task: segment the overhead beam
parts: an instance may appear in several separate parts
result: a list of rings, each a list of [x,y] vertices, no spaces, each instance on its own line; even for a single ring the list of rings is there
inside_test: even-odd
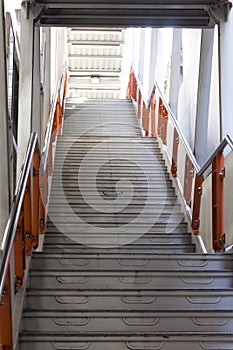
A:
[[[134,8],[132,9],[139,8],[151,8],[161,10],[205,10],[206,8],[206,4],[201,6],[197,4],[187,4],[184,9],[183,7],[179,5],[175,5],[157,4],[153,2],[150,3],[146,2],[146,4],[136,2],[130,3],[128,2],[124,3],[118,2],[120,3],[114,2],[103,3],[89,2],[85,3],[83,0],[83,2],[71,4],[70,3],[66,3],[64,7],[64,3],[61,4],[57,3],[51,4],[47,4],[45,9],[56,9],[58,10],[69,9],[92,8],[105,8]]]
[[[214,5],[219,6],[228,2],[229,1],[223,0],[191,0],[193,1],[187,0],[175,0],[177,1],[171,0],[146,0],[146,3],[153,3],[160,6],[162,5],[166,5],[166,7],[171,7],[175,6],[178,7],[178,6],[183,8],[191,5],[193,6],[195,5],[200,7],[201,6],[209,6]],[[34,0],[34,3],[43,4],[49,6],[61,4],[64,8],[64,0]],[[74,6],[79,4],[80,0],[66,0],[65,4],[67,5],[68,4]],[[107,2],[122,2],[124,3],[122,0],[110,0]],[[134,3],[137,1],[130,0],[126,0],[125,3],[130,3]]]
[[[164,27],[162,26],[196,28],[213,27],[215,22],[211,14],[216,10],[225,13],[231,3],[227,0],[181,0],[177,1],[171,0],[147,0],[143,2],[139,0],[109,0],[105,2],[89,0],[74,0],[70,1],[56,0],[35,0],[32,2],[42,10],[39,22],[43,25],[72,26],[77,26],[77,22],[81,25],[101,25],[101,21],[96,19],[93,15],[101,16],[100,11],[111,19],[109,23],[105,18],[102,25],[131,26],[143,26]],[[120,18],[123,14],[128,20]],[[80,15],[83,16],[80,23]],[[154,17],[152,20],[150,16]]]

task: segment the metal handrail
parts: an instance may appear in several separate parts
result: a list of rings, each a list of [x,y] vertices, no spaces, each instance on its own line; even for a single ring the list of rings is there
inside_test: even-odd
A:
[[[58,81],[57,84],[55,93],[53,97],[52,105],[50,111],[49,117],[48,119],[45,137],[44,142],[44,146],[41,153],[41,169],[43,174],[45,173],[47,164],[49,150],[50,142],[52,131],[53,122],[55,113],[56,106],[58,94],[60,86],[60,81]]]
[[[55,115],[56,106],[58,98],[59,93],[60,95],[60,100],[63,99],[64,93],[63,95],[62,87],[64,86],[65,82],[65,74],[64,72],[62,79],[58,80],[55,93],[53,97],[52,103],[48,120],[47,125],[44,143],[44,146],[41,153],[41,170],[43,175],[46,171],[48,156],[49,152],[50,142],[52,134],[53,123]]]
[[[153,91],[156,89],[158,90],[161,98],[165,107],[171,118],[173,123],[174,123],[175,127],[188,155],[194,167],[196,172],[198,173],[200,169],[200,167],[186,139],[181,129],[178,124],[176,119],[173,113],[170,108],[170,107],[165,100],[161,91],[156,81],[151,91],[150,97],[151,96]],[[142,87],[141,83],[134,71],[133,66],[132,69],[135,77],[137,81],[138,86]],[[147,108],[150,108],[150,98],[149,101],[147,104]]]
[[[38,145],[38,136],[35,132],[31,134],[28,144],[19,178],[16,189],[10,214],[4,233],[3,239],[1,245],[1,251],[0,274],[0,301],[3,295],[5,279],[7,274],[7,270],[9,265],[16,232],[19,218],[23,201],[28,178],[33,159],[33,155],[36,148],[39,150]]]
[[[154,89],[154,87],[159,91],[160,97],[162,100],[164,105],[176,128],[178,134],[181,139],[187,153],[193,165],[196,172],[199,176],[203,175],[207,169],[211,166],[212,162],[212,161],[215,157],[217,153],[223,151],[226,146],[229,146],[233,151],[233,142],[232,138],[228,135],[227,134],[224,138],[212,153],[203,165],[200,167],[183,133],[177,122],[177,121],[174,115],[169,106],[165,100],[157,83],[157,81],[154,86],[152,92]],[[150,102],[149,104],[148,108],[149,106],[150,108]]]
[[[229,146],[233,151],[233,142],[232,138],[228,135],[226,135],[219,145],[216,148],[203,165],[200,169],[197,174],[200,176],[204,174],[204,173],[209,167],[212,163],[213,158],[214,159],[218,152],[222,152],[226,146]]]
[[[160,96],[166,109],[170,116],[180,138],[181,139],[185,149],[193,165],[196,172],[198,173],[200,169],[200,167],[184,135],[174,115],[169,106],[165,100],[157,83],[155,83],[156,90],[157,89],[158,89]]]

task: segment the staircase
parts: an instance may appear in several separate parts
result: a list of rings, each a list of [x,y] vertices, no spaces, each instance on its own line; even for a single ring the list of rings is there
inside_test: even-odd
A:
[[[124,37],[125,33],[123,29],[115,28],[69,28],[67,31],[68,55],[69,65],[69,87],[68,96],[74,98],[86,98],[90,99],[97,98],[106,98],[110,99],[115,98],[120,98],[121,90],[122,61],[123,55]]]
[[[233,291],[232,255],[203,255],[197,254],[177,199],[156,139],[142,138],[131,101],[125,100],[91,100],[87,103],[77,104],[71,101],[67,103],[63,135],[58,138],[49,208],[49,215],[45,237],[43,253],[33,253],[17,350],[87,350],[194,350],[233,349],[233,313],[232,309]]]

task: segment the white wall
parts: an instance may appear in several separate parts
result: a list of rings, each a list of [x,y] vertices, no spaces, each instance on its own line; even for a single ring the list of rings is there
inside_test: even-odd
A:
[[[221,56],[221,73],[222,103],[222,134],[223,138],[227,133],[233,136],[233,114],[232,110],[233,102],[232,94],[233,88],[233,71],[232,67],[233,59],[233,9],[231,9],[227,21],[222,20],[220,26],[220,32],[221,38],[220,36],[221,44],[220,48]]]
[[[66,44],[66,28],[46,28],[43,32],[43,37],[46,41],[41,43],[41,52],[46,56],[42,58],[42,62],[45,62],[46,67],[44,69],[42,66],[42,70],[44,70],[44,80],[45,78],[43,89],[43,109],[42,124],[41,143],[43,146],[44,137],[47,125],[51,102],[56,89],[58,79],[60,79],[64,70],[67,61]]]
[[[156,45],[155,70],[155,79],[157,82],[160,88],[163,93],[167,93],[167,91],[169,84],[169,80],[167,83],[167,79],[169,79],[169,71],[170,61],[172,50],[172,46],[173,30],[170,28],[165,28],[157,30]],[[167,89],[166,88],[166,84],[168,84]]]
[[[208,140],[207,145],[206,160],[217,146],[220,141],[220,124],[219,91],[219,71],[218,48],[218,30],[216,26],[215,33],[213,53],[212,71],[210,91],[209,111],[208,124]]]
[[[144,69],[143,84],[143,95],[148,97],[147,98],[148,100],[151,91],[150,90],[149,81],[150,83],[150,67],[151,61],[150,63],[151,47],[151,37],[152,29],[150,28],[145,28],[145,37],[144,56],[144,66],[143,71]]]
[[[177,115],[178,122],[191,148],[193,149],[194,145],[195,126],[196,110],[197,96],[199,73],[200,50],[201,40],[201,29],[183,29],[182,34],[182,41],[183,63],[183,81],[180,90],[178,104],[178,117]]]
[[[167,80],[169,77],[168,70],[168,66],[170,61],[172,46],[172,29],[169,28],[159,29],[156,30],[156,36],[154,34],[152,38],[152,29],[150,28],[138,28],[127,31],[127,36],[132,37],[132,44],[131,61],[133,65],[135,74],[139,79],[142,87],[142,91],[144,99],[148,100],[152,88],[151,83],[157,81],[159,84],[162,91],[165,92],[165,85],[167,85]],[[156,49],[152,51],[151,43],[155,45]],[[151,72],[155,72],[155,76],[151,80]],[[156,40],[153,43],[152,39],[156,37]]]
[[[131,59],[134,69],[136,76],[138,76],[139,70],[139,63],[140,51],[140,47],[141,29],[139,28],[131,30],[133,31],[132,52],[131,53]]]
[[[134,36],[134,32],[132,28],[129,28],[124,31],[124,39],[123,52],[122,65],[121,78],[120,76],[121,82],[121,91],[120,98],[125,98],[126,96],[126,90],[128,86],[130,67],[131,69],[132,59],[133,44]]]
[[[51,28],[51,82],[51,96],[52,96],[56,88],[56,86],[57,80],[61,78],[65,66],[66,58],[66,29],[64,28]]]

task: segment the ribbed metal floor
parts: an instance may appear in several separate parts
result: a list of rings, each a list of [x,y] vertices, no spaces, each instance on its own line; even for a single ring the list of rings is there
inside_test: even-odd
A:
[[[233,313],[232,308],[233,288],[232,255],[200,255],[196,253],[162,157],[156,139],[142,138],[131,102],[122,100],[116,101],[92,100],[82,104],[68,103],[63,135],[58,139],[47,226],[43,253],[33,254],[18,345],[18,350],[69,350],[73,349],[106,350],[194,350],[233,349]]]

